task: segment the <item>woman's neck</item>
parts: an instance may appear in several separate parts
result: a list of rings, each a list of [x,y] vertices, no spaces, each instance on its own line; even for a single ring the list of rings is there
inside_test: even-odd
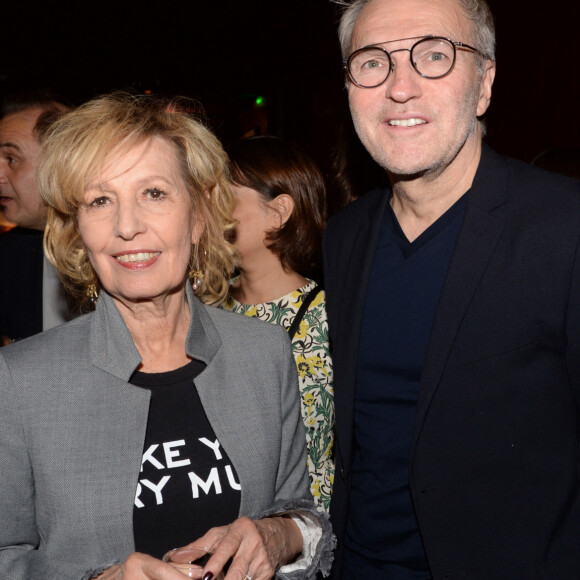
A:
[[[142,362],[138,369],[143,372],[154,373],[163,372],[177,369],[187,364],[190,360],[186,353],[185,347],[190,318],[190,313],[184,291],[152,302],[137,303],[115,300],[123,318],[128,327],[137,349],[142,358]]]
[[[303,286],[307,283],[307,279],[295,271],[285,271],[277,256],[275,259],[262,262],[259,267],[242,269],[239,277],[232,287],[232,296],[239,302],[250,305],[263,303],[277,299],[290,293]]]

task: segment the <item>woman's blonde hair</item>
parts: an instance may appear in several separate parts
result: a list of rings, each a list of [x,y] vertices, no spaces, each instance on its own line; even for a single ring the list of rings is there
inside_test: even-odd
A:
[[[228,291],[229,281],[236,264],[235,250],[226,237],[235,224],[232,215],[236,200],[230,188],[227,157],[219,141],[210,130],[188,112],[194,108],[191,102],[180,100],[167,100],[152,96],[137,96],[124,93],[115,93],[94,99],[59,118],[48,130],[42,141],[38,177],[40,191],[49,208],[44,243],[46,255],[59,272],[64,284],[80,303],[86,305],[87,289],[93,284],[99,286],[99,281],[85,251],[78,229],[77,213],[89,183],[100,176],[105,165],[112,155],[119,155],[153,137],[161,137],[174,145],[183,180],[189,193],[194,212],[205,226],[199,242],[192,247],[189,276],[202,279],[195,293],[204,303],[217,305],[223,301]]]

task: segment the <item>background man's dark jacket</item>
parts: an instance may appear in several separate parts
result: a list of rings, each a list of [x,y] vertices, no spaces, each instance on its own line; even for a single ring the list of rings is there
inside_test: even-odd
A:
[[[17,227],[0,235],[0,334],[13,339],[21,339],[42,331],[43,322],[42,313],[43,265],[43,231],[33,230]]]

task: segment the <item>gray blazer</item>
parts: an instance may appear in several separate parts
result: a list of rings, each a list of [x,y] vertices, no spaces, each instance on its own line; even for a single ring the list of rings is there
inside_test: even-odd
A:
[[[78,580],[127,557],[134,549],[132,522],[134,502],[143,449],[150,395],[150,391],[128,384],[141,359],[130,334],[111,297],[102,292],[95,312],[0,350],[0,577],[4,580]],[[298,498],[309,498],[303,425],[300,416],[296,371],[287,334],[282,328],[201,304],[186,285],[191,319],[186,346],[187,354],[208,364],[195,381],[203,407],[219,440],[233,462],[242,486],[240,515],[257,516],[274,507],[282,509]],[[311,577],[303,572],[291,577]]]

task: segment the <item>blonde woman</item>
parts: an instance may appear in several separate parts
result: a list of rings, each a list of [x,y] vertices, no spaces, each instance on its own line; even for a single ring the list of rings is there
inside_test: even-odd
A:
[[[0,577],[14,580],[98,578],[102,580],[181,579],[183,575],[158,559],[166,550],[191,543],[216,549],[205,566],[203,579],[210,580],[232,558],[226,579],[311,578],[328,566],[331,541],[327,525],[310,500],[294,367],[287,336],[276,329],[214,308],[226,295],[235,254],[223,234],[231,228],[234,199],[229,188],[225,154],[216,138],[201,124],[180,111],[178,106],[152,98],[113,95],[94,100],[58,119],[47,134],[41,150],[40,186],[50,208],[45,243],[47,253],[70,289],[96,303],[96,310],[74,321],[3,349],[0,358],[0,473]]]

